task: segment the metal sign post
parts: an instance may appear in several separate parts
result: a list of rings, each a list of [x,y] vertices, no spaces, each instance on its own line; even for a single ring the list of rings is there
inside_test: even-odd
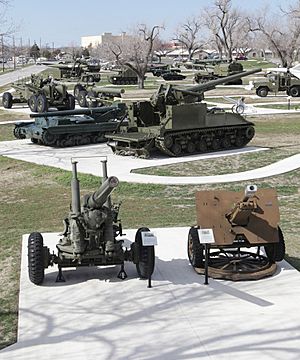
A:
[[[213,233],[213,229],[200,229],[202,228],[198,229],[198,233],[200,244],[204,244],[205,254],[205,279],[204,284],[207,285],[208,285],[208,272],[209,252],[209,244],[214,243],[215,243],[214,235]]]

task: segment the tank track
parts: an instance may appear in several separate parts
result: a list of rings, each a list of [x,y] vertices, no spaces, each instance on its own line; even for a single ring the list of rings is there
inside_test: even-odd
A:
[[[169,156],[175,157],[184,154],[190,154],[210,152],[235,148],[239,148],[243,147],[251,141],[255,133],[253,126],[249,125],[242,125],[244,126],[227,127],[223,127],[216,129],[212,128],[203,130],[182,131],[166,135],[173,137],[173,144],[176,144],[176,138],[178,142],[183,142],[182,138],[191,137],[190,141],[194,144],[195,150],[192,145],[183,144],[181,153],[172,152],[172,147],[167,147],[166,145],[165,138],[157,138],[154,145],[163,153]],[[205,150],[202,143],[202,148],[199,148],[199,138],[206,142],[206,148]],[[225,138],[229,139],[231,143],[223,141]],[[216,133],[220,136],[215,137]],[[194,136],[194,141],[191,140]],[[216,138],[217,141],[213,142]]]
[[[76,146],[99,143],[103,142],[106,140],[104,136],[105,135],[104,131],[103,133],[95,132],[97,133],[90,133],[78,135],[67,135],[69,134],[61,135],[63,134],[57,135],[50,135],[45,132],[42,135],[42,139],[31,139],[33,143],[37,143],[41,145],[56,147],[65,147]]]

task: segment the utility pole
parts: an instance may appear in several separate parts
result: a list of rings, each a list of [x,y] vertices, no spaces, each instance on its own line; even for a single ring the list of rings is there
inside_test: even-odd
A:
[[[4,66],[4,36],[5,35],[1,34],[1,43],[2,59],[2,69],[3,73],[5,71]]]
[[[14,71],[16,68],[16,53],[15,42],[15,38],[13,35],[13,59],[14,65],[13,65],[14,67]]]

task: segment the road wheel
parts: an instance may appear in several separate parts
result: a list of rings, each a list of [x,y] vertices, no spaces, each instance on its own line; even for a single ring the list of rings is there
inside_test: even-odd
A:
[[[289,91],[290,95],[290,96],[295,97],[299,97],[300,95],[300,88],[298,86],[295,86],[291,87]]]
[[[80,107],[88,107],[88,106],[86,98],[87,92],[85,90],[81,90],[83,91],[80,91],[78,96],[77,99],[78,103]]]
[[[221,145],[223,149],[229,149],[231,147],[231,143],[230,138],[225,136],[221,141]]]
[[[48,146],[52,146],[55,145],[57,140],[58,140],[57,135],[55,135],[48,132],[50,131],[45,130],[44,132],[43,130],[42,136],[42,140],[44,144]]]
[[[268,94],[269,89],[266,87],[260,87],[256,90],[256,94],[260,97],[266,97]]]
[[[67,94],[67,106],[68,110],[74,110],[75,108],[75,97],[71,94]]]
[[[196,144],[194,142],[190,141],[187,143],[187,148],[186,148],[188,153],[194,153],[196,150]]]
[[[211,146],[214,151],[216,151],[216,150],[220,149],[220,140],[216,138],[214,138],[211,143]]]
[[[203,253],[204,247],[200,243],[197,228],[193,227],[191,227],[189,231],[188,238],[187,249],[189,260],[192,266],[195,267],[203,267],[204,265],[204,257]]]
[[[171,146],[171,150],[175,156],[178,156],[182,154],[182,146],[178,143],[174,143],[172,147]]]
[[[247,128],[246,131],[245,135],[248,140],[250,140],[254,137],[255,133],[255,130],[253,126],[251,126]]]
[[[77,100],[80,91],[84,90],[83,86],[80,84],[76,84],[74,87],[74,96]]]
[[[37,96],[35,95],[31,95],[28,101],[28,103],[29,107],[32,112],[36,112],[37,110]]]
[[[198,152],[203,153],[207,151],[207,144],[205,140],[203,139],[201,139],[196,145],[197,151],[200,151]]]
[[[264,248],[267,256],[270,261],[281,261],[284,259],[285,253],[285,243],[282,231],[281,230],[279,226],[278,228],[279,242],[277,243],[273,243],[265,245]]]
[[[40,94],[37,98],[37,108],[36,110],[38,113],[42,113],[47,111],[48,109],[48,102],[46,96],[44,94]]]
[[[43,282],[44,278],[44,259],[43,242],[43,238],[41,234],[37,232],[34,232],[29,235],[28,242],[28,266],[29,278],[32,283],[39,285]]]
[[[4,92],[2,98],[3,107],[6,108],[12,108],[13,100],[12,94],[8,92]]]
[[[168,135],[166,135],[164,139],[164,144],[167,149],[170,149],[171,148],[173,144],[173,140],[172,136]]]
[[[138,274],[140,278],[149,278],[152,274],[154,270],[155,260],[155,253],[154,246],[144,246],[142,243],[142,232],[150,231],[148,228],[144,227],[138,229],[135,238],[135,244],[134,248],[137,253],[137,260],[136,267]]]

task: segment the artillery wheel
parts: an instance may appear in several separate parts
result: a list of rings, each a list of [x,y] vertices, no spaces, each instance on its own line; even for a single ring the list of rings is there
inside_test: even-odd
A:
[[[285,253],[285,243],[282,231],[281,230],[279,226],[278,228],[279,242],[277,243],[271,243],[264,246],[265,251],[267,256],[270,261],[281,261],[284,259]]]
[[[71,94],[67,94],[67,109],[70,110],[74,110],[75,108],[75,97]]]
[[[187,251],[189,259],[190,262],[193,267],[200,267],[204,266],[204,260],[203,251],[204,247],[200,243],[197,228],[193,227],[191,228],[190,228],[188,236]]]
[[[29,278],[32,283],[39,285],[43,282],[44,278],[44,259],[43,242],[43,238],[41,234],[37,232],[34,232],[29,235],[28,242],[28,268]]]
[[[139,276],[141,278],[147,278],[152,275],[153,271],[154,271],[155,259],[155,253],[154,246],[143,246],[142,241],[142,237],[141,233],[145,231],[150,231],[148,228],[144,227],[138,229],[135,238],[135,248],[138,254],[138,260],[136,264],[136,268]]]
[[[294,86],[290,88],[289,91],[290,96],[295,97],[299,97],[300,95],[300,87],[296,86]]]
[[[74,87],[74,96],[77,100],[80,91],[84,90],[84,87],[80,84],[76,84]]]
[[[86,98],[87,92],[84,90],[83,90],[79,92],[77,99],[78,103],[80,107],[88,107],[88,106]]]
[[[260,87],[256,90],[256,94],[260,97],[266,97],[268,95],[269,89],[266,87]]]
[[[32,112],[36,112],[37,110],[37,96],[35,95],[31,95],[28,101],[28,103],[29,107]]]
[[[40,94],[37,98],[37,112],[40,113],[46,112],[48,109],[48,102],[46,96],[44,94]]]
[[[13,100],[12,94],[8,92],[4,92],[2,98],[3,107],[6,108],[12,108]]]

